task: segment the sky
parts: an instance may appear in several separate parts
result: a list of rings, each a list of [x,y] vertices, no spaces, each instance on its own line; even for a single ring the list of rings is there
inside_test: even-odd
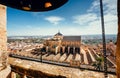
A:
[[[53,35],[57,33],[59,31],[64,35],[86,35],[101,34],[101,22],[100,13],[99,0],[69,0],[66,4],[59,8],[51,11],[43,12],[28,12],[15,9],[9,8],[8,6],[7,11],[7,35],[10,36],[24,36],[45,35]],[[117,34],[117,0],[103,0],[104,15],[105,27],[105,33],[108,34]]]

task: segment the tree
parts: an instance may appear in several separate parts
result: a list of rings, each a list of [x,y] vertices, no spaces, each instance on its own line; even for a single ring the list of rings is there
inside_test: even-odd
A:
[[[116,59],[117,69],[116,67],[117,71],[117,78],[120,78],[120,0],[117,0],[117,6],[118,18],[118,29],[117,40],[117,44],[116,55]]]
[[[92,66],[94,66],[96,70],[100,70],[99,71],[103,69],[103,64],[104,60],[102,56],[99,57],[95,60],[97,61],[93,63]]]

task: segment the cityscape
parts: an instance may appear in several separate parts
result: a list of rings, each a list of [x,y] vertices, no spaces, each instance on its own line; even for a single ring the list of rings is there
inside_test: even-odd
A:
[[[20,59],[28,60],[33,61],[42,62],[44,63],[67,67],[87,69],[97,71],[103,71],[103,55],[102,40],[100,35],[78,36],[64,36],[61,32],[57,32],[55,35],[46,37],[29,36],[20,36],[8,37],[8,51],[11,58],[9,59],[11,60],[10,63],[13,67],[14,65],[14,63],[18,63],[21,65],[22,61]],[[115,53],[116,49],[116,35],[106,35],[107,47],[107,62],[108,72],[114,74],[115,74],[116,70],[116,60],[115,62],[116,57]],[[18,58],[18,60],[12,59],[13,58]],[[14,60],[16,61],[13,61]],[[29,68],[29,65],[28,66]]]
[[[0,3],[0,78],[119,78],[119,61],[118,63],[119,57],[119,46],[118,48],[119,40],[118,26],[117,9],[117,0],[75,0],[77,1],[71,0],[42,0],[38,1],[32,0],[17,0],[12,2],[1,0]]]

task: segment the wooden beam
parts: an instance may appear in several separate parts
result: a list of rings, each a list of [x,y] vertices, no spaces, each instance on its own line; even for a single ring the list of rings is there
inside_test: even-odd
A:
[[[117,41],[117,45],[116,54],[116,58],[117,70],[116,68],[117,72],[117,78],[120,78],[120,0],[117,1],[117,6],[118,18],[118,28]]]

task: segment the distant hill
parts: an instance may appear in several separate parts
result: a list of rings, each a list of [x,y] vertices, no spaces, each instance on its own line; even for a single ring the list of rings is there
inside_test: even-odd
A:
[[[83,40],[88,39],[102,39],[102,35],[82,35],[81,37]],[[111,34],[112,35],[107,35],[105,36],[107,40],[108,39],[117,39],[117,35]]]
[[[28,39],[41,38],[45,39],[46,38],[52,38],[54,36],[51,35],[47,35],[49,36],[8,36],[8,39]],[[102,35],[81,35],[82,40],[91,39],[102,39]],[[106,39],[117,39],[117,35],[111,34],[113,35],[106,35]]]
[[[44,39],[47,38],[51,38],[53,36],[8,36],[8,39],[33,39],[40,38]]]

